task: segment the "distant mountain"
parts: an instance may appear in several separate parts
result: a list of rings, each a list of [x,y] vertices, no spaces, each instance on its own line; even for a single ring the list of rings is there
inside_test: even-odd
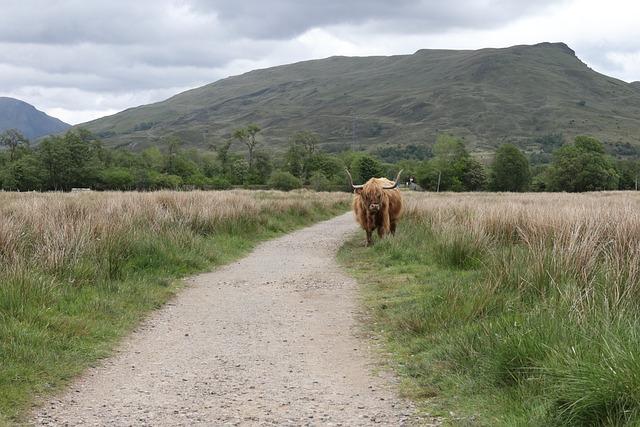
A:
[[[0,97],[0,132],[10,129],[17,129],[26,137],[31,140],[47,135],[61,132],[71,127],[70,125],[50,116],[43,112],[38,110],[33,106],[17,99],[6,97]]]
[[[496,146],[505,141],[515,142],[529,151],[540,150],[534,137],[560,132],[569,138],[580,133],[594,135],[608,144],[640,147],[640,87],[593,71],[577,58],[573,50],[563,43],[542,43],[497,49],[465,50],[420,50],[411,55],[368,57],[332,57],[253,71],[181,93],[165,101],[131,109],[81,125],[101,136],[109,145],[141,148],[161,143],[168,135],[176,135],[192,146],[203,146],[208,142],[218,143],[228,137],[233,129],[254,122],[262,127],[264,140],[275,147],[283,147],[290,135],[299,130],[310,130],[320,134],[325,150],[339,150],[354,144],[360,148],[410,144],[431,145],[439,132],[448,132],[464,138],[475,153],[493,152]]]

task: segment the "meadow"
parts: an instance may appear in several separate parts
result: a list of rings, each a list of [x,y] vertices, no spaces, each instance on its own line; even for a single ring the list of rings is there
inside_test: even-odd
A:
[[[405,217],[395,238],[378,241],[373,248],[363,248],[361,235],[343,247],[339,258],[363,284],[363,299],[373,315],[372,329],[387,338],[390,362],[404,379],[403,392],[421,401],[426,411],[442,415],[455,425],[638,425],[640,415],[640,194],[631,191],[575,194],[443,193],[407,193]]]
[[[226,263],[248,252],[257,242],[334,215],[347,209],[351,195],[344,193],[253,191],[234,190],[219,192],[206,191],[138,193],[134,192],[78,193],[0,193],[0,423],[18,421],[30,404],[60,388],[84,369],[109,354],[118,339],[131,330],[145,314],[166,302],[181,286],[180,277]]]

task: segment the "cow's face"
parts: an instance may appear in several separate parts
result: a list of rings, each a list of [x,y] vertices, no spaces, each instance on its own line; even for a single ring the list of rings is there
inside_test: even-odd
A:
[[[383,189],[378,187],[370,188],[366,188],[366,187],[357,192],[361,196],[363,204],[366,208],[368,212],[374,214],[380,211],[382,206],[383,198]]]

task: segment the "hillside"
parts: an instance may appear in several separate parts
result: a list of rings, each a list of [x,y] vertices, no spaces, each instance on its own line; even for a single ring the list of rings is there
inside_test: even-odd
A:
[[[43,112],[38,110],[33,106],[27,103],[17,99],[6,97],[0,97],[0,132],[10,129],[17,129],[29,139],[35,139],[46,135],[58,133],[68,129],[70,125],[50,116]]]
[[[530,144],[533,137],[560,131],[569,137],[578,134],[591,134],[610,144],[629,144],[640,147],[640,87],[595,72],[578,59],[573,51],[563,43],[542,43],[498,49],[464,50],[420,50],[411,55],[380,57],[332,57],[253,71],[181,93],[165,101],[131,109],[81,125],[102,136],[109,145],[141,148],[158,143],[171,134],[177,134],[190,146],[203,146],[206,141],[215,143],[227,138],[233,129],[254,122],[264,128],[263,139],[274,146],[283,145],[291,134],[299,130],[312,130],[321,135],[325,150],[339,150],[351,145],[354,128],[358,148],[402,144],[432,144],[437,133],[446,131],[465,138],[474,152],[489,152],[504,140],[511,140],[532,151],[537,149]]]

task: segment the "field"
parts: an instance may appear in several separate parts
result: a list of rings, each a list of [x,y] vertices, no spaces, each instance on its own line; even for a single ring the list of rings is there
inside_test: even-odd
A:
[[[404,393],[421,400],[426,411],[442,415],[455,424],[472,425],[638,425],[640,417],[640,194],[615,192],[582,194],[408,194],[406,215],[395,238],[376,243],[372,249],[363,247],[360,235],[341,250],[341,260],[363,284],[364,299],[373,314],[372,328],[387,337],[392,363],[404,379]]]
[[[51,393],[98,359],[108,355],[116,340],[131,330],[146,312],[163,304],[180,288],[179,277],[225,263],[244,254],[258,242],[346,210],[350,195],[345,193],[277,192],[273,191],[165,192],[151,193],[0,193],[0,423],[18,419],[35,397]]]

